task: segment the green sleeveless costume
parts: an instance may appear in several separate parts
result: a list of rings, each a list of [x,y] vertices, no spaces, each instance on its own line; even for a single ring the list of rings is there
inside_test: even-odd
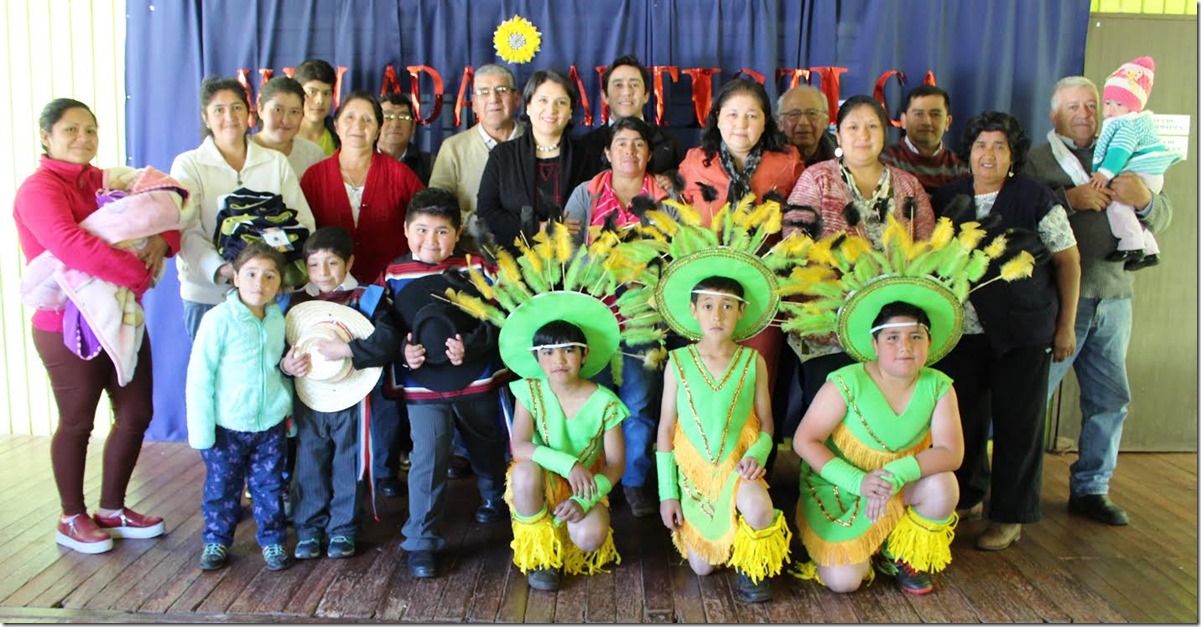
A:
[[[736,494],[741,478],[734,468],[758,437],[760,424],[754,412],[757,350],[739,345],[725,372],[717,379],[708,371],[694,345],[670,351],[668,361],[678,380],[676,400],[677,419],[672,448],[679,468],[680,501],[685,524],[673,534],[673,541],[683,556],[689,550],[713,564],[724,564],[729,558],[736,528]]]
[[[509,387],[516,397],[531,413],[533,425],[532,441],[537,446],[544,446],[572,455],[590,472],[597,473],[604,467],[604,432],[618,425],[630,414],[625,404],[610,390],[600,384],[572,419],[567,419],[558,400],[546,379],[540,377],[521,379],[510,383]],[[549,471],[545,473],[548,482],[547,499],[552,506],[571,495],[570,486],[561,476]]]
[[[832,453],[864,471],[876,470],[895,459],[916,454],[930,447],[930,425],[935,407],[951,386],[951,379],[939,371],[927,368],[920,371],[908,405],[899,416],[894,411],[861,362],[833,371],[826,379],[835,383],[847,406],[847,414],[825,443]],[[797,520],[804,544],[817,564],[827,566],[862,562],[872,555],[900,520],[905,510],[899,490],[889,501],[884,515],[873,524],[864,512],[866,500],[852,494],[840,493],[838,488],[823,478],[802,460]]]

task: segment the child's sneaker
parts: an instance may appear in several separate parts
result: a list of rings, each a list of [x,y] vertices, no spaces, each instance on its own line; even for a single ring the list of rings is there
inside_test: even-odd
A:
[[[877,562],[877,571],[893,576],[897,585],[903,592],[918,595],[925,595],[933,591],[932,579],[928,573],[917,571],[905,561],[881,555]]]
[[[227,547],[218,543],[206,543],[199,560],[199,567],[203,570],[214,570],[222,568],[226,565],[228,558]]]
[[[307,538],[299,541],[294,550],[294,555],[296,559],[301,560],[314,559],[320,556],[321,552],[321,540],[318,538]]]
[[[740,571],[736,571],[736,597],[740,600],[746,603],[758,603],[767,601],[772,598],[772,590],[769,581],[766,579],[761,580],[757,583],[753,582],[751,577]]]
[[[98,527],[109,534],[112,538],[133,539],[146,539],[161,536],[165,531],[165,525],[162,517],[146,516],[138,513],[128,508],[123,508],[115,514],[107,515],[96,512],[94,519]]]
[[[285,569],[291,566],[292,561],[290,556],[286,551],[281,544],[272,544],[262,547],[262,553],[266,566],[269,570],[276,571]]]
[[[551,591],[557,591],[560,584],[560,574],[558,568],[545,568],[532,570],[527,575],[527,582],[530,587],[538,590]]]
[[[112,537],[100,528],[92,518],[85,513],[67,517],[61,517],[57,526],[56,537],[57,543],[79,552],[87,554],[97,554],[109,551],[113,548]]]
[[[351,557],[355,554],[355,541],[352,537],[341,535],[331,537],[327,549],[327,556],[332,559]]]

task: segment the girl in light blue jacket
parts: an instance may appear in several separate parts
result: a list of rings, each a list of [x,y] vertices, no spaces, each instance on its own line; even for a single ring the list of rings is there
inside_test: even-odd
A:
[[[202,508],[204,521],[203,550],[198,566],[207,571],[225,566],[241,506],[242,485],[248,485],[253,498],[253,514],[257,523],[257,536],[268,570],[280,570],[292,565],[289,553],[284,549],[285,519],[282,507],[286,418],[292,411],[292,385],[278,367],[285,350],[285,320],[275,299],[281,285],[284,256],[262,242],[249,245],[233,263],[235,291],[230,291],[225,302],[214,307],[200,322],[187,370],[186,401],[189,444],[200,451],[206,468]]]

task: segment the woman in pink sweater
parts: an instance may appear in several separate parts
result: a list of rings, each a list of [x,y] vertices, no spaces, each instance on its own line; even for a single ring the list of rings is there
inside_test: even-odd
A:
[[[55,541],[82,553],[101,553],[112,549],[112,538],[152,538],[164,533],[162,518],[142,515],[124,506],[126,488],[139,455],[144,433],[153,415],[151,361],[149,336],[142,342],[133,379],[125,386],[117,385],[113,360],[96,354],[90,361],[81,357],[75,336],[64,337],[64,310],[38,310],[32,320],[34,344],[50,378],[60,418],[51,443],[52,466],[62,506]],[[22,249],[27,262],[47,250],[68,267],[130,289],[141,299],[168,256],[179,250],[180,236],[178,230],[152,236],[145,247],[137,252],[116,248],[78,224],[98,209],[97,191],[104,187],[104,172],[90,164],[98,149],[97,120],[85,103],[66,98],[54,100],[43,109],[39,121],[41,142],[45,151],[37,171],[25,180],[15,195],[14,216]],[[98,512],[90,517],[84,501],[83,484],[87,447],[100,394],[107,389],[116,418],[104,445],[102,485]]]

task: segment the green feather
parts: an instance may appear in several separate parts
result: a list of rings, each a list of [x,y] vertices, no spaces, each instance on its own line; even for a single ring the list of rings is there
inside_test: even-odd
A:
[[[991,260],[982,250],[977,249],[972,252],[970,261],[964,271],[964,278],[969,282],[973,283],[979,281],[986,272]]]
[[[610,361],[610,366],[612,378],[615,387],[620,386],[622,382],[623,366],[623,353],[618,349],[613,355]]]

